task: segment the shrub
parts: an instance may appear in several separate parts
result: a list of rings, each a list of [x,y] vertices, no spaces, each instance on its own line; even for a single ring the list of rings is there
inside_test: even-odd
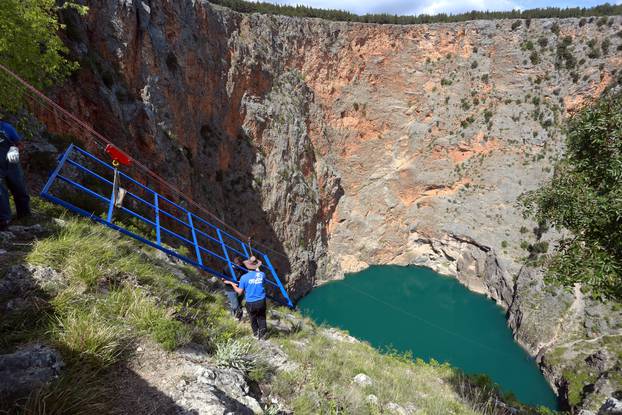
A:
[[[567,153],[557,165],[555,175],[550,183],[537,191],[527,193],[522,198],[525,214],[533,217],[539,222],[550,224],[556,228],[569,230],[574,236],[560,241],[558,253],[553,256],[547,274],[547,280],[571,287],[577,283],[582,283],[596,295],[618,299],[622,299],[622,222],[619,212],[619,168],[622,158],[619,146],[622,141],[622,96],[618,94],[604,96],[594,105],[586,108],[574,116],[567,125]]]
[[[512,30],[515,30],[519,28],[523,23],[523,21],[521,20],[517,20],[512,23]]]
[[[229,341],[218,343],[216,346],[216,352],[214,356],[216,362],[223,367],[231,367],[248,372],[254,368],[257,357],[253,349],[253,345],[250,341],[244,340],[229,340]]]
[[[523,44],[523,49],[528,50],[532,50],[534,49],[534,45],[532,41],[530,40],[529,40],[524,43]]]
[[[533,51],[530,55],[530,60],[533,65],[536,65],[540,63],[541,61],[539,56],[537,52],[535,51]]]
[[[560,33],[560,27],[558,23],[556,21],[551,27],[551,33],[552,31],[555,35],[559,35]]]
[[[600,58],[601,54],[599,50],[595,48],[593,48],[589,50],[588,55],[589,58],[594,59]]]
[[[478,63],[477,61],[473,61],[471,64],[471,69],[476,69],[478,67]]]
[[[588,21],[584,18],[581,18],[579,22],[579,27],[583,27],[587,22]]]
[[[543,48],[547,47],[548,43],[548,39],[546,37],[542,37],[538,39],[538,43],[541,48]]]
[[[0,56],[2,56],[2,63],[39,89],[54,85],[69,76],[79,66],[67,58],[68,51],[58,34],[63,26],[59,23],[58,16],[60,9],[53,0],[34,0],[30,1],[14,0],[3,0],[0,10]],[[0,90],[0,101],[5,109],[16,110],[23,104],[23,90],[6,82]],[[77,11],[86,14],[87,8],[76,6]],[[74,5],[67,3],[70,8]]]
[[[548,242],[544,241],[540,241],[531,245],[530,252],[537,254],[543,253],[547,253],[549,245]]]
[[[611,41],[607,38],[606,38],[602,41],[601,46],[602,53],[606,55],[611,44]]]
[[[600,27],[606,24],[608,19],[604,15],[597,20],[597,26]]]
[[[501,247],[503,248],[507,248],[508,246],[508,242],[505,240],[501,242]]]

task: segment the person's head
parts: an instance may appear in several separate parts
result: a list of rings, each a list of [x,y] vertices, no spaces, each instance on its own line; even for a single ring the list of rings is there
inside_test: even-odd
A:
[[[243,263],[246,268],[250,270],[258,270],[261,266],[262,264],[263,263],[254,256],[252,256],[247,260],[243,262]]]

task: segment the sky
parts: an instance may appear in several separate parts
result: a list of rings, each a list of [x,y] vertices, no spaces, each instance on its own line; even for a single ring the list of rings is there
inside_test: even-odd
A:
[[[475,0],[378,0],[374,1],[364,0],[264,0],[272,3],[293,5],[300,4],[318,8],[347,10],[358,14],[375,13],[386,13],[402,15],[432,14],[445,13],[457,13],[475,10],[501,10],[526,9],[548,7],[588,7],[604,3],[608,0]],[[609,0],[613,4],[622,4],[622,0]]]

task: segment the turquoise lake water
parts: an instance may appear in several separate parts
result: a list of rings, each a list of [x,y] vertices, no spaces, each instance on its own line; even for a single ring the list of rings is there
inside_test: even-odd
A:
[[[432,358],[440,362],[448,362],[468,373],[485,373],[505,391],[510,391],[522,402],[532,405],[543,405],[553,409],[557,408],[556,397],[533,360],[513,339],[502,309],[484,296],[471,292],[453,278],[440,275],[425,267],[373,266],[359,273],[347,276],[344,280],[331,282],[316,288],[297,305],[303,313],[317,322],[340,328],[380,349],[391,347],[403,352],[412,350],[413,356],[428,360]]]

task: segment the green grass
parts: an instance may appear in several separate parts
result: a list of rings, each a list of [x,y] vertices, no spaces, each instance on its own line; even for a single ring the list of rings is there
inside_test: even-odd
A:
[[[493,391],[474,386],[468,378],[446,364],[426,363],[420,360],[413,361],[411,356],[380,352],[366,343],[352,343],[329,339],[314,325],[307,323],[307,328],[292,338],[281,338],[279,342],[292,361],[298,365],[298,370],[278,373],[272,383],[271,392],[286,399],[288,406],[296,413],[346,413],[369,414],[380,413],[380,408],[367,402],[367,395],[374,394],[382,406],[392,402],[405,406],[411,404],[421,409],[425,413],[450,413],[459,414],[492,413],[491,398]],[[353,378],[361,372],[373,379],[373,385],[362,387],[352,382]],[[476,390],[482,392],[477,396],[472,392]]]
[[[87,362],[97,367],[107,367],[117,362],[121,354],[128,344],[129,336],[118,328],[115,324],[109,322],[97,314],[96,307],[88,310],[73,309],[64,316],[56,316],[53,320],[52,336],[65,350],[67,350],[83,364]]]
[[[138,247],[126,238],[106,228],[81,220],[72,219],[67,221],[58,234],[37,242],[28,256],[27,261],[33,264],[47,266],[60,270],[73,282],[81,282],[89,288],[118,279],[122,280],[130,275],[138,278],[139,282],[148,283],[160,277],[158,269],[143,256],[136,253]]]

